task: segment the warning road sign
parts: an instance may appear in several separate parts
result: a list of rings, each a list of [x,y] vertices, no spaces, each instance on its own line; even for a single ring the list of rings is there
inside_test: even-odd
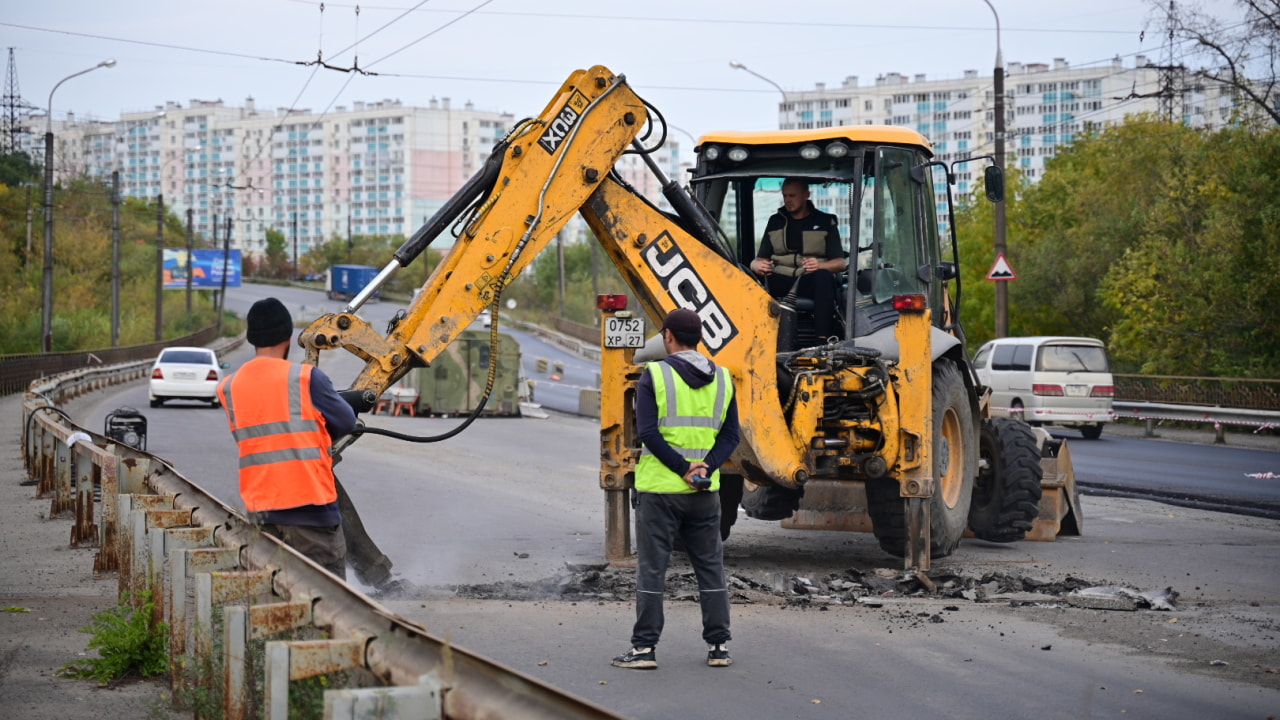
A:
[[[1004,254],[1000,253],[988,274],[986,279],[994,281],[1003,281],[1016,280],[1017,276],[1009,264]]]

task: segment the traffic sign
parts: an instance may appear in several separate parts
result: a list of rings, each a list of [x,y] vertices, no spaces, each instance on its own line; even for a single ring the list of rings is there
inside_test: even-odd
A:
[[[1000,253],[997,258],[986,278],[993,281],[1004,281],[1015,280],[1018,278],[1003,253]]]

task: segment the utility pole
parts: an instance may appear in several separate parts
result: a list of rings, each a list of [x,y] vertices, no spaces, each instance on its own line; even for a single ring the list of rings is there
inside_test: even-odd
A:
[[[295,211],[292,218],[293,252],[293,260],[290,275],[295,280],[297,275],[298,253],[298,223],[297,212]]]
[[[212,215],[211,234],[211,248],[216,250],[218,246],[218,228],[219,222],[216,207]],[[214,291],[213,306],[216,312],[220,306],[220,296],[218,291]],[[217,319],[220,329],[221,323],[221,318],[220,315]],[[210,270],[212,273],[212,264]]]
[[[591,251],[592,294],[594,298],[599,296],[599,274],[598,259],[599,243],[594,240],[590,243]],[[598,309],[593,315],[594,322],[598,326],[601,313]]]
[[[1006,119],[1005,110],[1004,72],[1002,50],[1000,43],[1000,27],[998,14],[989,0],[984,0],[992,11],[996,21],[997,47],[995,66],[993,74],[994,90],[995,163],[1003,172],[1005,168],[1004,148]],[[995,291],[995,337],[1003,338],[1008,336],[1008,281],[997,281]],[[994,204],[994,245],[995,261],[1004,255],[1007,261],[1006,232],[1006,200]]]
[[[223,250],[224,254],[221,278],[221,288],[217,311],[218,315],[217,322],[219,333],[221,333],[225,305],[225,301],[229,260],[231,227],[232,223],[231,217],[228,215],[225,221],[226,225],[224,235],[224,241]]]
[[[559,314],[561,318],[565,317],[565,299],[566,287],[564,258],[563,237],[564,230],[561,230],[556,236],[558,267],[558,280]]]
[[[24,268],[29,267],[33,251],[33,207],[31,203],[31,185],[27,184],[26,212],[26,254],[24,260]]]
[[[156,242],[157,264],[155,303],[155,342],[163,341],[163,261],[164,243],[163,232],[165,216],[163,194],[157,194],[157,233]]]
[[[186,248],[187,252],[186,261],[186,312],[188,319],[188,330],[190,330],[193,322],[192,317],[193,257],[193,208],[188,207],[186,213]]]
[[[53,208],[54,202],[53,171],[54,136],[51,128],[45,134],[44,201],[44,247],[42,274],[42,353],[52,353],[52,321],[54,265],[53,258]]]
[[[53,186],[54,138],[52,126],[52,102],[55,91],[66,81],[102,67],[109,68],[116,64],[115,60],[109,59],[89,68],[70,75],[58,81],[50,92],[46,114],[44,189],[44,259],[42,277],[42,352],[47,353],[52,352],[53,288],[54,277],[53,248],[54,225],[53,220],[54,190]]]
[[[112,193],[111,197],[112,211],[112,276],[111,299],[111,348],[119,347],[120,325],[120,174],[117,170],[112,172]]]

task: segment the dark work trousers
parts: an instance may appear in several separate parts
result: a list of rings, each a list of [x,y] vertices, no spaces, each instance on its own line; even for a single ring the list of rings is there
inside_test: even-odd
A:
[[[657,493],[639,492],[635,520],[637,555],[637,617],[631,641],[634,648],[656,647],[664,626],[663,603],[666,573],[674,536],[679,533],[698,582],[703,628],[702,638],[709,644],[727,643],[730,639],[730,602],[723,565],[723,548],[720,533],[720,502],[718,492],[684,493]]]
[[[265,523],[261,527],[262,531],[281,540],[337,577],[345,581],[346,577],[346,543],[342,526],[319,527]]]
[[[817,336],[824,339],[832,334],[833,318],[835,310],[836,282],[834,274],[827,270],[818,270],[800,276],[797,292],[798,296],[811,298],[814,303],[814,329]],[[781,299],[787,295],[797,278],[773,273],[767,276],[768,290],[773,297]]]

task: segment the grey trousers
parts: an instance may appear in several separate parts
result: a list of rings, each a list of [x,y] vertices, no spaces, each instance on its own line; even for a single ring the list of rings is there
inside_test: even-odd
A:
[[[723,566],[723,549],[720,531],[720,502],[718,492],[686,493],[655,493],[639,492],[637,501],[635,526],[637,553],[637,615],[631,640],[633,647],[655,647],[664,627],[663,603],[666,573],[674,536],[681,538],[698,582],[704,640],[709,644],[721,644],[730,641],[730,602]]]
[[[342,526],[319,527],[265,523],[261,527],[262,531],[283,541],[342,580],[346,580],[346,542]]]

